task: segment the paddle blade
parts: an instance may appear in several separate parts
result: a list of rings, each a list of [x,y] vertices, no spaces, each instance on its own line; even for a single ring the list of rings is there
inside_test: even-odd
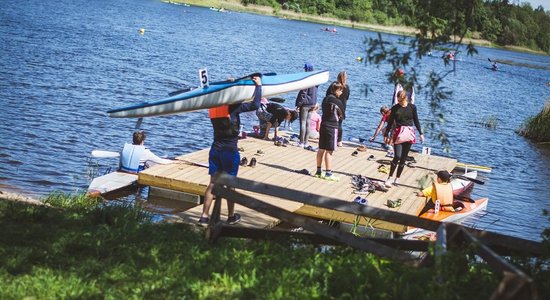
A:
[[[471,178],[461,175],[453,175],[454,177],[459,178],[464,180],[468,180],[481,185],[485,184],[485,182],[480,180]]]
[[[94,150],[91,152],[91,156],[97,158],[116,158],[120,157],[120,153],[119,152],[111,151],[98,150]]]

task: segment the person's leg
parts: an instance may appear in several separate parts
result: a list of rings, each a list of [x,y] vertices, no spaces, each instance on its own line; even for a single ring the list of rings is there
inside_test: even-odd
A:
[[[315,176],[320,177],[322,174],[322,166],[323,156],[325,155],[325,151],[324,149],[320,149],[317,151],[316,158],[316,164],[317,168],[316,171]]]
[[[331,164],[333,151],[328,151],[328,149],[325,153],[325,164],[326,168],[327,176],[331,175],[332,169],[332,168]]]
[[[343,129],[342,131],[343,120],[341,119],[339,120],[338,129],[338,136],[337,143],[338,141],[338,146],[341,147],[342,145]]]
[[[305,134],[303,143],[304,145],[304,147],[308,145],[308,140],[310,132],[310,129],[312,106],[310,106],[307,108],[306,115]]]
[[[209,185],[207,187],[204,198],[203,208],[201,216],[198,221],[200,225],[207,225],[209,221],[210,209],[212,203],[214,198],[214,196],[212,192],[214,185],[215,180],[218,176],[219,177],[220,172],[216,174],[211,176]]]
[[[412,143],[402,143],[402,150],[400,151],[399,160],[399,164],[397,169],[396,180],[396,184],[397,182],[397,181],[400,177],[404,169],[406,159],[410,150],[412,146]],[[397,156],[397,152],[394,158],[394,161]]]
[[[307,137],[306,135],[305,137],[306,131],[307,119],[308,115],[306,107],[301,107],[299,111],[300,125],[299,143],[303,145],[304,142]]]
[[[237,176],[240,163],[240,155],[239,151],[223,151],[222,158],[222,163],[223,171],[229,175],[233,176]],[[227,222],[232,224],[237,223],[240,219],[240,215],[234,213],[235,202],[227,200],[228,214],[228,218]]]
[[[388,178],[385,183],[386,187],[391,187],[391,186],[394,181],[393,175],[395,171],[397,168],[402,151],[402,144],[395,144],[394,147],[394,156],[390,164],[390,172]]]

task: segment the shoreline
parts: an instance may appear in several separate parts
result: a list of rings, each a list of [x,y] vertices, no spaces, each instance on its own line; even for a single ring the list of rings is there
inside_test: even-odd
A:
[[[277,17],[287,19],[302,21],[327,25],[333,25],[350,28],[396,35],[413,36],[419,31],[416,28],[403,26],[389,26],[374,24],[360,23],[328,17],[317,16],[294,12],[286,10],[276,10],[271,7],[254,5],[250,4],[246,6],[242,4],[239,0],[161,0],[162,2],[169,3],[187,4],[195,6],[222,8],[231,11],[250,13]],[[476,46],[507,50],[509,51],[520,52],[543,55],[549,55],[544,52],[534,50],[520,46],[499,46],[494,44],[487,40],[470,38],[464,38],[462,44],[465,45],[471,42]]]

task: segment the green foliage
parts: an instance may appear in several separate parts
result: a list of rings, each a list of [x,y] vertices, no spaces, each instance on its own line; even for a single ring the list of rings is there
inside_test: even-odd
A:
[[[540,113],[535,116],[528,119],[522,125],[517,131],[520,135],[524,136],[538,142],[546,143],[550,142],[550,101],[548,101],[545,106]]]
[[[485,39],[503,46],[509,45],[522,46],[550,53],[550,12],[546,12],[541,8],[534,9],[526,2],[519,6],[514,5],[508,1],[496,1],[466,0],[452,1],[444,0],[440,1],[420,0],[277,0],[240,0],[244,5],[253,4],[270,6],[276,9],[281,8],[299,13],[334,17],[355,22],[371,23],[385,25],[402,25],[415,27],[421,29],[424,36],[427,32],[433,36],[473,36],[476,32]],[[457,5],[461,10],[454,10]]]
[[[237,239],[221,239],[215,244],[208,243],[196,228],[181,224],[153,224],[146,216],[134,213],[140,209],[127,206],[99,206],[80,209],[76,207],[61,209],[44,206],[31,206],[0,199],[0,299],[35,298],[40,299],[76,298],[137,299],[339,299],[415,299],[420,295],[427,299],[488,299],[500,280],[485,265],[461,255],[449,255],[445,264],[446,281],[442,284],[436,282],[438,272],[432,268],[412,268],[346,247],[321,247],[302,243],[298,240],[290,240],[259,242]],[[549,282],[548,275],[535,266],[530,270],[543,282]],[[538,290],[542,298],[549,295],[547,287]]]

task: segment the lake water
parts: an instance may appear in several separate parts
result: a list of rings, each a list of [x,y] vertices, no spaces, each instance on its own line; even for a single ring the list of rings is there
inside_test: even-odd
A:
[[[76,0],[27,1],[3,0],[0,6],[0,188],[38,197],[57,190],[68,192],[83,190],[87,187],[86,160],[93,149],[119,150],[125,141],[130,141],[135,122],[131,119],[110,119],[105,112],[109,109],[143,101],[163,98],[171,91],[198,84],[198,69],[207,67],[211,80],[222,80],[231,75],[237,77],[254,72],[292,73],[302,71],[303,62],[310,61],[318,69],[331,70],[331,80],[343,69],[347,70],[351,93],[344,130],[345,138],[371,136],[379,120],[378,107],[388,103],[393,88],[384,77],[390,66],[375,67],[356,61],[365,49],[363,42],[366,37],[375,37],[376,33],[338,27],[338,34],[322,31],[323,25],[242,13],[220,13],[204,8],[178,6],[151,0],[99,1]],[[550,89],[544,85],[550,80],[550,57],[478,47],[479,54],[456,63],[456,72],[444,81],[454,92],[453,97],[444,103],[447,119],[446,130],[451,139],[452,155],[463,162],[492,166],[494,171],[481,177],[487,184],[475,186],[474,195],[490,197],[487,213],[467,221],[476,227],[539,241],[542,230],[550,225],[542,213],[543,208],[550,209],[550,147],[534,144],[513,132],[525,119],[538,113],[550,96]],[[147,144],[158,154],[173,156],[209,147],[212,134],[206,111],[146,119],[141,127],[148,132]],[[451,69],[436,58],[426,58],[422,63],[422,71]],[[499,73],[488,70],[488,58],[511,61],[515,65],[502,65]],[[417,98],[421,122],[427,121],[429,110],[427,100]],[[497,117],[497,129],[484,128],[476,123],[489,117]],[[428,135],[426,144],[440,154],[441,144]],[[294,104],[294,93],[285,95],[290,106]],[[244,121],[249,128],[253,125],[253,115]],[[365,84],[373,91],[365,97]],[[524,67],[516,64],[536,65],[543,68]],[[396,41],[396,36],[384,35],[388,39]],[[328,83],[319,88],[323,94]],[[139,28],[145,28],[145,34],[139,34]]]

